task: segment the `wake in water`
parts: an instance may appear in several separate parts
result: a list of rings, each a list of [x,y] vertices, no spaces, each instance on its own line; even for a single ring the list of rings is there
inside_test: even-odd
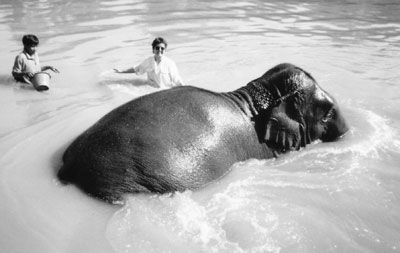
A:
[[[335,143],[319,143],[308,147],[298,152],[293,152],[271,160],[251,160],[234,165],[231,173],[222,179],[197,192],[188,191],[171,195],[158,196],[138,195],[128,197],[124,207],[115,214],[108,224],[107,237],[116,252],[279,252],[284,251],[318,252],[322,250],[339,252],[348,251],[365,251],[366,247],[380,249],[395,250],[399,248],[399,243],[385,228],[394,226],[389,218],[379,217],[383,213],[387,213],[393,196],[388,188],[381,184],[378,168],[372,166],[378,160],[384,159],[388,152],[400,152],[398,143],[391,142],[396,132],[388,125],[387,120],[370,111],[353,109],[350,113],[353,127],[347,136]]]
[[[352,109],[347,112],[352,127],[348,135],[338,142],[313,144],[298,152],[294,152],[269,160],[251,160],[236,164],[227,176],[199,191],[178,193],[171,195],[142,195],[128,196],[124,205],[106,223],[106,237],[116,252],[285,252],[290,251],[317,252],[328,250],[339,252],[348,251],[395,251],[400,249],[396,224],[393,220],[400,220],[395,194],[396,181],[390,179],[398,174],[398,161],[394,157],[400,153],[400,144],[395,138],[399,134],[390,126],[390,121],[371,111],[360,109]],[[52,225],[57,231],[49,229],[41,233],[51,233],[49,239],[60,233],[61,228],[54,226],[55,221],[59,222],[57,206],[65,211],[75,220],[90,220],[91,210],[101,209],[98,205],[86,207],[91,199],[78,190],[58,184],[54,178],[56,169],[60,167],[61,153],[72,139],[120,103],[118,95],[112,101],[108,95],[95,96],[91,93],[78,95],[77,102],[52,108],[49,112],[35,116],[28,127],[23,127],[16,132],[3,138],[1,148],[3,156],[0,161],[1,194],[4,206],[9,206],[10,212],[4,215],[10,217],[25,208],[30,211],[17,218],[25,220],[31,227],[39,227],[43,224]],[[136,80],[130,76],[123,78],[107,74],[100,83],[126,100],[156,91],[147,85],[136,85]],[[43,95],[35,94],[29,97],[32,108],[57,104],[48,98],[43,102]],[[22,154],[32,154],[34,158],[14,160]],[[66,201],[80,204],[85,207],[64,206]],[[70,220],[64,218],[63,227],[72,227]],[[27,204],[22,207],[16,204],[22,201]],[[80,211],[83,207],[86,213],[83,217]],[[99,222],[93,219],[89,227]],[[54,89],[53,98],[60,90]],[[59,142],[49,142],[56,137]]]
[[[107,87],[113,91],[118,93],[129,94],[132,98],[138,97],[154,92],[162,90],[161,88],[153,87],[149,85],[147,80],[143,78],[139,77],[135,74],[120,74],[122,73],[117,74],[112,70],[108,70],[101,73],[100,76],[101,82],[100,80],[99,85],[103,85]]]
[[[400,252],[400,142],[399,88],[400,26],[400,5],[392,0],[338,1],[176,1],[64,1],[17,1],[1,0],[0,17],[1,51],[3,63],[0,67],[0,91],[2,104],[0,114],[4,116],[0,126],[0,187],[1,207],[0,252],[101,252],[146,252],[295,252]],[[168,54],[176,60],[186,82],[207,89],[224,91],[244,84],[275,63],[286,61],[296,63],[311,71],[320,82],[340,99],[353,103],[347,117],[353,129],[340,142],[329,144],[323,142],[269,161],[252,160],[235,165],[226,177],[200,191],[179,193],[169,196],[129,196],[124,206],[110,206],[98,202],[72,186],[63,186],[58,183],[55,173],[60,167],[62,153],[71,141],[105,114],[122,103],[156,90],[140,83],[136,76],[107,73],[99,77],[99,71],[145,58],[149,54],[148,41],[158,35],[166,35],[171,42]],[[20,51],[20,36],[26,32],[28,27],[44,38],[40,50],[44,61],[58,66],[62,74],[51,80],[54,85],[46,94],[36,92],[30,87],[15,86],[8,80],[15,55]]]

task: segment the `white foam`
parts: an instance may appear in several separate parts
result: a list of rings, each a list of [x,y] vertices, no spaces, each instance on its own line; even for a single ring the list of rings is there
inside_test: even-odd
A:
[[[265,206],[260,206],[257,201],[248,201],[245,195],[237,199],[237,194],[244,191],[239,188],[229,188],[226,192],[217,194],[211,193],[207,201],[196,200],[196,196],[191,192],[178,193],[171,196],[154,196],[150,198],[146,196],[133,196],[129,197],[126,205],[111,218],[107,227],[107,237],[116,252],[243,252],[260,250],[264,252],[278,252],[279,248],[271,237],[270,227],[276,228],[276,216],[266,214],[259,217],[259,213],[265,211]],[[255,207],[254,213],[248,211],[248,205]],[[255,236],[248,236],[249,232]]]
[[[113,91],[130,95],[132,95],[135,97],[141,96],[150,93],[157,91],[162,89],[153,87],[149,85],[146,79],[139,77],[135,74],[126,74],[116,73],[112,70],[107,70],[102,72],[99,76],[101,80],[99,85],[104,85]]]

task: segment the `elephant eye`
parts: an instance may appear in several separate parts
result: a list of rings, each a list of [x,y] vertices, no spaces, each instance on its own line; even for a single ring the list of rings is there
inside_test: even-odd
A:
[[[334,114],[334,112],[333,108],[320,120],[324,123],[326,123],[333,118]]]

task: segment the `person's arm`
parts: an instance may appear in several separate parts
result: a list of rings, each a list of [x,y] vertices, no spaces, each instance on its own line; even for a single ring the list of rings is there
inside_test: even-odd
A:
[[[175,79],[174,82],[174,86],[184,86],[185,85],[181,77],[179,77]]]
[[[15,79],[18,80],[28,77],[26,78],[31,79],[34,75],[34,73],[30,72],[22,72],[12,71],[12,74]]]
[[[41,71],[50,70],[51,70],[56,73],[59,73],[59,70],[52,66],[45,66],[41,68]]]
[[[170,73],[173,85],[174,86],[183,86],[185,85],[180,75],[175,63],[171,63],[171,68]]]
[[[136,73],[135,68],[133,67],[123,70],[115,69],[113,70],[117,73]]]
[[[135,67],[133,67],[126,69],[122,70],[114,68],[114,71],[117,73],[136,73],[137,75],[141,75],[145,73],[149,69],[150,63],[149,58],[145,60],[141,63],[141,64]]]
[[[30,72],[22,71],[23,60],[22,57],[18,56],[15,59],[14,65],[12,71],[12,75],[14,78],[15,79],[19,81],[24,81],[29,82],[29,78],[30,80],[34,75],[34,73]]]

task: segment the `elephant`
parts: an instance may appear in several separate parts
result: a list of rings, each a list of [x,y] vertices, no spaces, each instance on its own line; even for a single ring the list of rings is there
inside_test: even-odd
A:
[[[73,183],[89,195],[111,203],[122,200],[125,195],[131,193],[150,193],[161,194],[202,188],[226,175],[234,163],[251,159],[267,159],[276,157],[286,152],[298,150],[315,141],[330,142],[341,138],[349,129],[335,99],[320,87],[311,75],[297,66],[287,63],[282,63],[272,68],[260,77],[250,82],[245,86],[231,92],[215,92],[191,86],[182,86],[156,92],[139,97],[112,110],[74,140],[65,151],[62,158],[63,163],[58,172],[58,177],[62,183]]]

